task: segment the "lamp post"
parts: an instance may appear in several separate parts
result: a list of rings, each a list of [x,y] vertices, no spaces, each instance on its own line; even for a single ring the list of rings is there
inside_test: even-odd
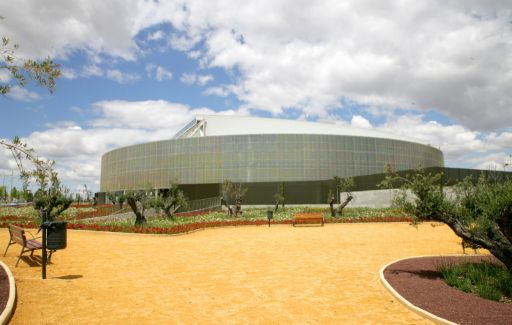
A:
[[[41,225],[42,237],[42,279],[46,279],[46,272],[47,256],[46,252],[47,232],[46,224],[48,211],[44,209],[41,209],[40,212],[41,219],[42,221]]]

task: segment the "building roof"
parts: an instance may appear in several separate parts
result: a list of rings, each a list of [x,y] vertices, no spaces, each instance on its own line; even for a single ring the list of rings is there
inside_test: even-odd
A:
[[[367,137],[391,139],[426,144],[425,142],[417,139],[392,134],[369,129],[357,128],[334,124],[282,119],[241,116],[213,115],[198,115],[175,135],[173,139],[194,137],[211,136],[246,135],[253,134],[306,134],[339,135]]]

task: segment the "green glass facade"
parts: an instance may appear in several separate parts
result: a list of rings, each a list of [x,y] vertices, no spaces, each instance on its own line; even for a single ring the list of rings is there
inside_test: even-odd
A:
[[[353,136],[303,134],[264,134],[252,135],[214,136],[175,139],[135,145],[121,148],[108,152],[102,158],[100,191],[106,192],[146,188],[167,188],[173,179],[180,184],[219,184],[226,180],[245,183],[274,182],[290,182],[328,180],[334,176],[347,177],[382,173],[385,164],[389,163],[399,170],[413,169],[419,167],[444,167],[443,153],[434,147],[412,142],[389,139]]]

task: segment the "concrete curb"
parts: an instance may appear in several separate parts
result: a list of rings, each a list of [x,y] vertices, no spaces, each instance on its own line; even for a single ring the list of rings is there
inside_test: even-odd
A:
[[[391,262],[382,267],[379,273],[381,282],[382,282],[386,289],[406,307],[412,311],[432,321],[437,324],[450,325],[458,325],[455,323],[435,315],[425,310],[418,307],[407,300],[398,293],[389,283],[384,276],[384,270],[390,265],[400,261],[409,259],[427,257],[435,257],[440,255],[432,255],[430,256],[416,256],[399,259]],[[456,256],[464,256],[462,255],[453,255]]]
[[[7,324],[10,319],[11,316],[14,309],[15,302],[16,296],[16,292],[15,281],[12,273],[10,269],[1,261],[0,262],[0,267],[3,267],[8,277],[9,281],[9,297],[6,306],[4,310],[0,315],[0,324],[2,325]]]

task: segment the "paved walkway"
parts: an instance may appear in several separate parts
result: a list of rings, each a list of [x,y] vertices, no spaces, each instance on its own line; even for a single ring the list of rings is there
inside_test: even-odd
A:
[[[16,309],[11,324],[257,324],[338,324],[342,323],[407,324],[429,324],[426,320],[406,309],[385,290],[379,279],[379,269],[388,262],[408,256],[461,253],[458,238],[445,226],[432,227],[428,222],[416,228],[404,223],[369,224],[329,224],[324,227],[256,226],[211,229],[180,236],[143,235],[68,231],[68,248],[53,255],[54,263],[48,267],[48,280],[41,280],[41,267],[21,261],[19,267],[13,267],[20,247],[12,246],[6,257],[0,257],[12,270],[17,283],[18,297]],[[0,228],[0,246],[8,242],[8,231]]]

